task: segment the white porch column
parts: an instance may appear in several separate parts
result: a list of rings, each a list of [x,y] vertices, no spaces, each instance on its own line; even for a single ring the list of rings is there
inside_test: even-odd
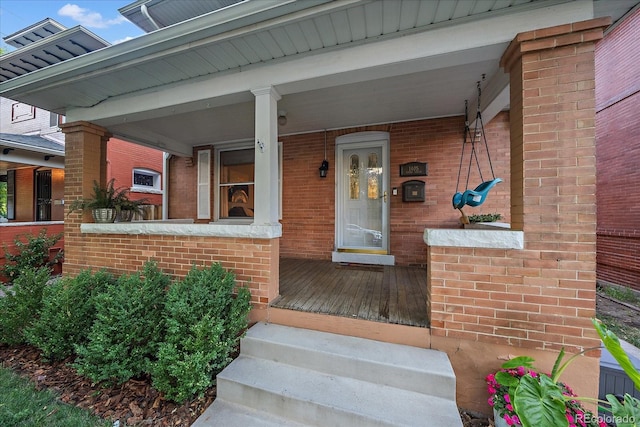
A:
[[[279,214],[278,163],[277,102],[281,97],[273,87],[251,90],[255,97],[255,187],[254,225],[270,225],[278,223]]]

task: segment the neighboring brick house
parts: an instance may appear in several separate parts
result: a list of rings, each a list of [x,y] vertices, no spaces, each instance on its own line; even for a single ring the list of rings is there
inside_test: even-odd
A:
[[[0,142],[0,176],[11,184],[8,218],[10,222],[51,221],[64,221],[64,136],[59,127],[64,121],[64,115],[42,109],[32,105],[7,98],[0,98],[0,132],[3,136]],[[54,20],[47,18],[13,34],[3,37],[5,43],[17,49],[6,53],[0,59],[2,80],[29,72],[35,61],[46,59],[48,65],[65,59],[62,55],[73,57],[111,45],[83,27],[66,28]],[[115,187],[130,188],[132,200],[144,199],[158,208],[148,210],[155,219],[161,217],[163,152],[114,138],[106,149],[107,166],[105,180],[115,179]],[[30,49],[37,44],[46,54],[32,57]]]
[[[153,258],[169,274],[183,277],[193,264],[219,263],[235,272],[239,284],[248,286],[252,294],[251,319],[444,350],[450,357],[458,378],[458,403],[465,408],[487,411],[484,377],[511,354],[527,354],[543,365],[552,363],[562,347],[573,354],[600,344],[590,320],[595,316],[596,249],[595,45],[613,20],[622,17],[636,2],[505,1],[501,10],[457,9],[455,1],[242,2],[174,23],[176,9],[188,12],[190,2],[160,2],[143,9],[137,2],[121,10],[150,34],[76,59],[72,67],[50,66],[0,83],[0,93],[54,107],[51,96],[58,95],[55,108],[67,114],[65,199],[74,200],[86,194],[86,180],[102,179],[111,135],[171,152],[167,162],[168,219],[183,221],[152,223],[133,228],[119,224],[92,224],[80,215],[70,214],[66,225],[68,275],[88,266],[131,272]],[[426,281],[428,328],[389,324],[277,309],[272,304],[280,293],[280,258],[332,260],[338,262],[421,266]],[[465,98],[475,105],[476,84],[485,74],[481,107],[495,174],[504,180],[476,212],[501,212],[511,224],[511,230],[467,230],[459,227],[459,213],[452,208],[463,143]],[[600,351],[591,351],[576,360],[564,377],[581,395],[597,396]],[[402,188],[409,181],[424,181],[424,199],[408,200]],[[402,167],[414,162],[427,165],[413,176]],[[330,167],[326,177],[319,175],[325,159]],[[71,90],[83,93],[82,101]]]
[[[597,177],[597,274],[598,280],[626,286],[640,291],[640,199],[633,195],[634,187],[640,180],[640,143],[638,139],[640,132],[640,121],[637,116],[640,108],[640,10],[636,8],[633,14],[611,30],[596,46],[596,105]]]
[[[22,102],[0,97],[0,181],[6,184],[6,195],[3,200],[5,222],[0,222],[0,242],[10,250],[15,239],[28,234],[37,234],[45,227],[49,234],[62,233],[64,217],[65,144],[64,136],[59,127],[64,121],[64,116]],[[132,199],[146,199],[149,205],[144,214],[151,219],[161,218],[163,153],[164,152],[113,138],[107,148],[106,157],[109,166],[106,171],[106,180],[114,178],[116,187],[130,188]],[[85,30],[77,28],[68,30],[51,19],[46,19],[20,32],[4,37],[7,44],[17,47],[28,46],[23,40],[29,31],[47,35],[57,34],[56,43],[65,43],[59,36],[79,33],[96,44],[93,48],[103,47],[109,44]],[[21,50],[17,49],[1,57],[3,64],[14,62],[22,64]],[[55,250],[64,248],[64,237],[56,245]],[[4,73],[9,74],[4,67]]]

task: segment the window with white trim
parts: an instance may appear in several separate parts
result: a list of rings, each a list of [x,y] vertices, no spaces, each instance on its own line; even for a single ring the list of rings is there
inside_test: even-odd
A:
[[[255,156],[253,148],[243,148],[245,149],[222,150],[218,151],[218,175],[217,180],[218,192],[218,208],[217,217],[220,219],[233,219],[252,218],[254,215],[254,182]]]
[[[134,168],[132,175],[132,184],[131,191],[134,192],[161,193],[161,174],[152,170],[140,168]]]

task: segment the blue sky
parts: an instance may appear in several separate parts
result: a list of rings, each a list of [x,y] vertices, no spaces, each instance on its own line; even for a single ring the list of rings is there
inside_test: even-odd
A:
[[[18,0],[0,0],[0,36],[3,38],[46,18],[51,18],[68,28],[81,25],[98,36],[113,44],[144,34],[142,30],[125,19],[117,10],[122,7],[131,4],[135,0]],[[1,39],[0,48],[6,51],[13,51],[13,47],[7,45]]]

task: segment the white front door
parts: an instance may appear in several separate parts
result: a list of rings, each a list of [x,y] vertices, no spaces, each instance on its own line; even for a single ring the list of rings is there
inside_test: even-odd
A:
[[[388,134],[381,132],[366,132],[339,137],[336,141],[337,178],[336,211],[336,253],[334,253],[334,261],[344,261],[388,264],[390,260],[379,257],[388,254],[388,209],[390,201],[388,187]]]

